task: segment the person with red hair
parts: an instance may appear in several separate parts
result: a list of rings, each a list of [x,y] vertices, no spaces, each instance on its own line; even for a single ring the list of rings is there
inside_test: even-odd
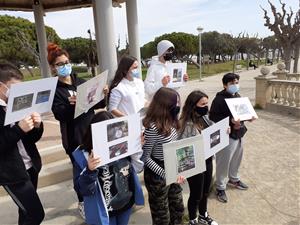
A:
[[[104,108],[106,105],[104,99],[85,113],[74,119],[76,100],[76,92],[79,85],[85,82],[85,80],[77,76],[72,70],[72,66],[70,62],[70,58],[68,52],[57,45],[53,43],[48,43],[48,61],[51,71],[54,76],[58,76],[58,82],[52,107],[52,111],[55,117],[60,123],[60,127],[63,146],[72,163],[74,169],[74,159],[72,153],[83,141],[83,137],[97,109]],[[76,192],[79,201],[78,206],[80,215],[85,219],[83,202],[83,198],[79,192]]]

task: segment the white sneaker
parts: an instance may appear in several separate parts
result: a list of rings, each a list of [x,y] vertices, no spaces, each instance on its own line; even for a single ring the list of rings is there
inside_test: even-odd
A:
[[[78,202],[78,209],[79,213],[83,220],[87,219],[85,217],[84,205],[84,202]]]

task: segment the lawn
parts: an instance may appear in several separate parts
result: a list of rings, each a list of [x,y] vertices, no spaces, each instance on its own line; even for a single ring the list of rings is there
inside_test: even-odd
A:
[[[233,65],[233,61],[228,61],[228,62],[212,64],[206,65],[208,64],[202,65],[202,77],[205,77],[220,73],[223,73],[232,71]],[[189,64],[187,68],[187,72],[191,80],[199,79],[200,74],[199,73],[199,69],[195,65],[191,65]],[[38,68],[32,69],[34,76],[31,76],[27,70],[21,70],[24,75],[24,80],[26,81],[38,79],[40,78],[40,73]],[[92,77],[86,72],[79,72],[78,75],[83,78],[88,79]],[[147,68],[143,68],[142,71],[143,76],[143,80],[144,80],[147,72]],[[242,67],[245,67],[245,62],[240,61],[236,63],[242,65]]]

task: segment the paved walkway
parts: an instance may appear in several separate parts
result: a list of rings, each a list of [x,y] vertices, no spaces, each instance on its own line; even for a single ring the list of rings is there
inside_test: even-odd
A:
[[[272,224],[293,225],[300,224],[300,209],[299,205],[300,201],[300,145],[299,141],[300,127],[300,123],[299,119],[294,118],[259,110],[256,111],[260,119],[247,124],[248,132],[244,139],[244,157],[240,170],[240,174],[243,181],[249,185],[249,190],[245,191],[230,189],[226,192],[230,201],[226,204],[218,202],[212,193],[208,203],[210,215],[220,224]],[[71,180],[59,184],[40,189],[39,193],[46,211],[46,217],[43,224],[72,225],[79,225],[86,224],[77,216],[76,202],[76,198],[73,192]],[[193,90],[198,88],[206,92],[212,100],[216,92],[222,89],[221,79],[223,74],[205,78],[203,82],[195,81],[188,82],[186,87],[179,89],[183,100]],[[17,220],[17,211],[15,206],[9,197],[0,198],[0,225],[15,224]],[[253,78],[259,74],[259,69],[241,72],[241,81],[240,79],[241,93],[244,96],[248,96],[253,103],[255,95],[255,81]],[[130,224],[142,225],[143,224],[151,224],[151,218],[147,202],[146,206],[135,211],[131,217]],[[188,187],[184,184],[184,192],[185,206],[188,196]],[[275,66],[271,66],[271,71],[275,70]],[[47,140],[51,143],[56,140]],[[52,122],[50,126],[56,126]]]

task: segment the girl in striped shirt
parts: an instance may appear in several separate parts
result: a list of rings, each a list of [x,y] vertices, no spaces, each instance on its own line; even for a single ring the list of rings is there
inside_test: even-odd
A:
[[[143,147],[143,154],[142,159],[145,163],[144,174],[145,185],[149,195],[149,202],[153,224],[158,225],[181,224],[184,212],[184,208],[182,196],[182,189],[180,184],[184,182],[184,178],[180,176],[178,177],[177,182],[167,186],[166,184],[163,157],[163,149],[162,144],[177,140],[177,130],[179,129],[178,116],[180,109],[180,98],[178,93],[173,89],[162,87],[157,91],[152,100],[143,121],[143,124],[145,128],[145,139]]]

